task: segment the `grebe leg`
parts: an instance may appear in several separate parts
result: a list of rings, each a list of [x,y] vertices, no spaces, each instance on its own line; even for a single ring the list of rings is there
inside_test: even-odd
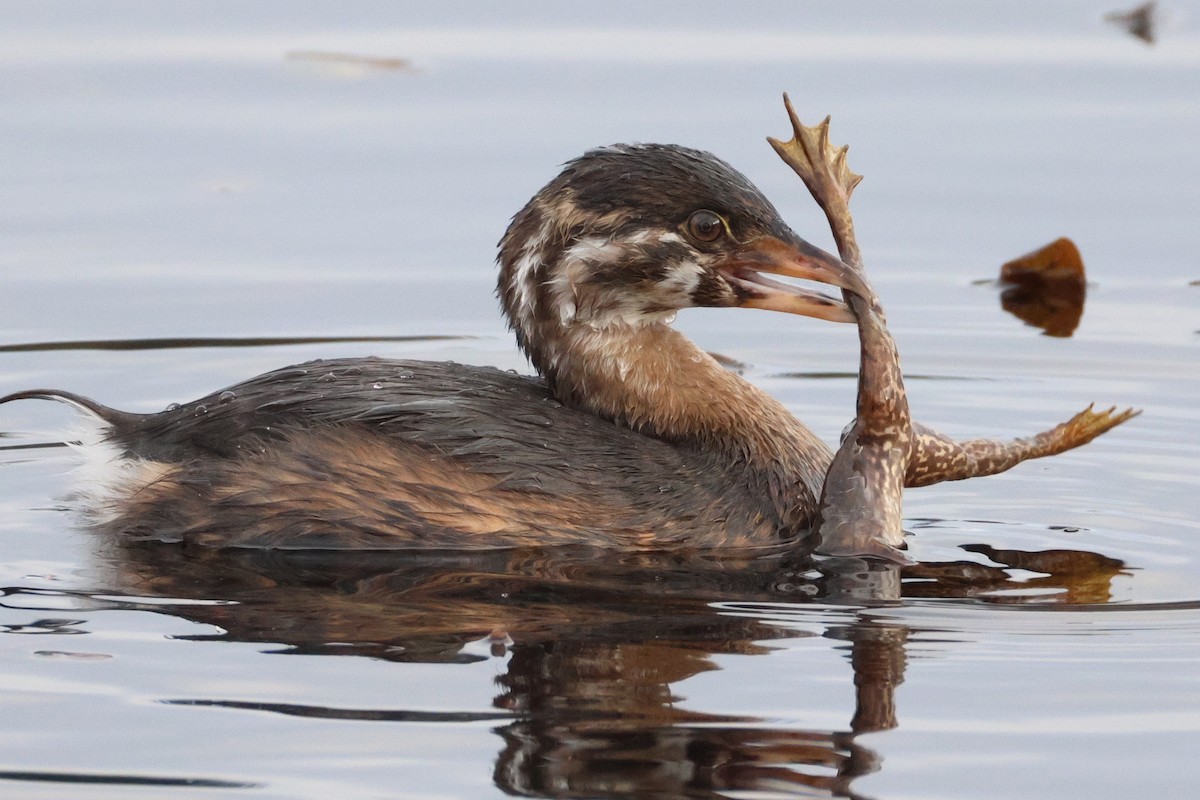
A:
[[[856,418],[846,433],[826,475],[820,506],[818,553],[838,556],[869,555],[903,563],[911,561],[903,553],[902,496],[913,440],[911,418],[895,343],[887,329],[882,307],[866,279],[849,209],[849,197],[862,177],[851,172],[846,163],[847,146],[836,148],[828,141],[829,117],[813,128],[802,125],[785,94],[785,103],[793,129],[793,138],[787,142],[768,139],[782,159],[799,175],[828,218],[842,260],[859,272],[867,297],[843,293],[857,320],[860,339],[860,362]]]
[[[1021,461],[1058,454],[1082,445],[1141,413],[1134,409],[1098,411],[1089,406],[1066,422],[1034,436],[1005,441],[976,439],[959,442],[915,422],[905,486],[912,487],[993,474],[1007,470]],[[834,148],[828,143],[828,119],[813,128],[802,126],[785,94],[785,104],[795,132],[794,140],[786,143],[769,140],[778,153],[802,178],[828,217],[843,260],[861,270],[861,260],[854,240],[853,227],[848,207],[849,196],[862,177],[850,172],[846,164],[846,147]],[[811,161],[813,154],[823,152],[827,157],[814,167]]]
[[[1059,454],[1084,444],[1142,412],[1133,409],[1096,411],[1090,405],[1069,420],[1033,436],[1004,441],[992,439],[975,439],[958,442],[918,423],[914,427],[912,449],[904,481],[906,487],[916,487],[995,474],[1008,470],[1022,461]]]

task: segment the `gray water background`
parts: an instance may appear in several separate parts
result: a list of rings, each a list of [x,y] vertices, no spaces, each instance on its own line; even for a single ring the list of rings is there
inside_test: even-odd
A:
[[[622,610],[637,633],[596,628],[572,601],[537,605],[540,616],[568,619],[580,647],[616,635],[608,666],[635,652],[662,690],[640,715],[611,709],[626,734],[734,736],[741,729],[768,740],[849,730],[857,701],[843,629],[901,632],[891,652],[908,664],[894,691],[897,726],[857,737],[880,761],[851,782],[831,780],[838,768],[788,755],[744,789],[705,789],[689,756],[638,755],[610,735],[606,777],[524,787],[532,796],[669,796],[1068,797],[1187,796],[1200,777],[1200,405],[1200,5],[1164,2],[1158,41],[1149,47],[1102,19],[1111,5],[1085,2],[660,4],[4,3],[0,23],[0,391],[60,385],[128,410],[153,411],[274,367],[317,357],[375,354],[525,368],[492,298],[494,246],[511,214],[568,159],[590,147],[620,141],[671,141],[712,150],[751,176],[804,237],[831,246],[820,212],[763,140],[788,133],[779,95],[785,89],[809,121],[832,113],[834,141],[851,143],[851,166],[866,176],[853,201],[863,253],[903,356],[915,417],[956,436],[1029,434],[1093,402],[1143,408],[1144,415],[1088,447],[993,478],[908,492],[905,504],[913,554],[924,561],[992,561],[960,546],[979,542],[1014,551],[1081,550],[1123,563],[1119,570],[1047,590],[1033,572],[1011,571],[1015,585],[974,597],[909,599],[870,609],[834,602],[765,602],[736,590],[703,601],[714,635],[655,649],[656,609]],[[239,635],[205,610],[245,596],[211,589],[135,596],[112,575],[130,571],[61,509],[75,459],[68,449],[40,447],[72,424],[65,407],[28,403],[1,410],[0,481],[0,793],[7,797],[487,797],[517,791],[525,774],[499,688],[522,639],[494,652],[486,627],[452,659],[409,660],[299,651],[287,630]],[[677,325],[783,401],[830,442],[852,415],[857,346],[852,328],[779,315],[725,310],[685,312]],[[1080,245],[1090,280],[1084,319],[1073,338],[1047,338],[1002,311],[992,279],[1001,263],[1064,234]],[[413,336],[411,341],[161,347],[143,339]],[[397,609],[361,603],[314,612],[388,624]],[[408,59],[409,69],[314,60],[312,52]],[[582,734],[574,721],[536,758],[569,773],[556,754]],[[757,626],[734,648],[720,626],[733,619]]]

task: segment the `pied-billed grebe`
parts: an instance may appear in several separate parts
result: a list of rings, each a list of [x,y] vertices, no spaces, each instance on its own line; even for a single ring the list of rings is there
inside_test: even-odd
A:
[[[571,162],[516,215],[500,243],[498,294],[515,336],[543,379],[457,364],[367,358],[312,362],[271,372],[158,414],[128,414],[62,391],[36,390],[11,394],[0,402],[35,396],[69,401],[99,418],[101,443],[113,449],[116,476],[89,500],[97,523],[128,537],[221,546],[300,548],[481,548],[582,542],[624,549],[771,546],[807,535],[833,454],[776,400],[723,367],[669,325],[678,310],[692,306],[764,308],[837,321],[854,320],[844,302],[770,280],[763,272],[812,279],[861,295],[866,290],[856,271],[797,237],[749,180],[711,154],[670,145],[618,145],[590,152]],[[948,451],[910,464],[909,484],[961,478],[1007,468],[961,460],[971,445],[930,439]],[[1011,463],[1050,451],[1016,453]]]

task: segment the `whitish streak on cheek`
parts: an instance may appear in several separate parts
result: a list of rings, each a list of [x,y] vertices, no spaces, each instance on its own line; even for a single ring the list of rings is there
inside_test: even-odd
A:
[[[694,262],[672,265],[669,277],[661,284],[675,294],[688,299],[698,287],[704,270],[700,265]]]
[[[547,224],[522,248],[521,255],[517,261],[513,278],[517,299],[515,314],[521,320],[528,321],[532,317],[535,300],[533,281],[538,267],[541,262],[541,254],[551,234],[551,226]]]

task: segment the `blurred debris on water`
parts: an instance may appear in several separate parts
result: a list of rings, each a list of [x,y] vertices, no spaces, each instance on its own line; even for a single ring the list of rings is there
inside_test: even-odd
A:
[[[1105,15],[1105,20],[1123,29],[1131,35],[1149,45],[1153,45],[1156,40],[1157,16],[1156,2],[1151,0],[1127,11],[1114,11]]]

